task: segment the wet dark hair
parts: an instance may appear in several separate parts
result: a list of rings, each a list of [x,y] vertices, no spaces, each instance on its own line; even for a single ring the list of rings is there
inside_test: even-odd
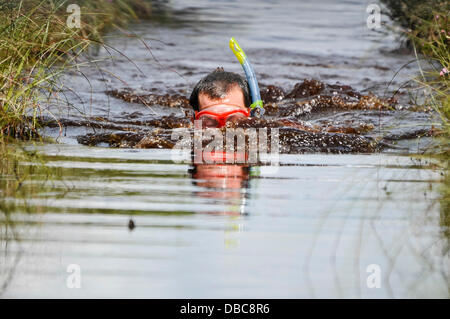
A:
[[[194,88],[191,94],[189,102],[195,111],[199,111],[199,101],[198,97],[200,93],[206,94],[208,96],[213,99],[217,99],[225,97],[228,92],[234,85],[238,85],[242,90],[244,97],[244,103],[246,107],[250,107],[251,103],[251,99],[249,86],[246,80],[237,73],[223,71],[225,70],[221,66],[200,80]]]

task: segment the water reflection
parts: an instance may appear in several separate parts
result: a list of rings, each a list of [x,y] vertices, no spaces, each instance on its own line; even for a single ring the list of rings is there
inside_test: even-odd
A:
[[[250,175],[250,166],[245,164],[203,164],[194,164],[189,171],[191,175],[193,183],[198,190],[194,192],[195,196],[218,202],[227,208],[223,211],[208,211],[209,214],[229,215],[230,218],[224,231],[224,245],[225,249],[231,249],[238,248],[240,244],[240,234],[243,230],[243,222],[238,216],[247,215],[246,208],[246,203],[249,185]],[[224,154],[225,159],[231,154]]]
[[[246,195],[249,187],[250,171],[249,165],[241,164],[195,164],[189,171],[193,180],[193,184],[199,188],[194,192],[195,196],[208,199],[212,199],[216,202],[220,201],[226,205],[227,209],[224,211],[212,211],[208,213],[215,214],[240,215],[245,215]]]
[[[431,166],[405,157],[385,155],[338,155],[308,154],[300,157],[281,156],[277,174],[269,174],[259,165],[171,162],[169,150],[142,150],[136,151],[50,144],[45,146],[49,168],[63,173],[64,181],[56,178],[48,188],[25,182],[24,187],[36,185],[36,195],[27,199],[28,205],[10,216],[0,213],[0,297],[187,297],[343,297],[431,297],[448,298],[448,217],[436,202],[442,175]],[[81,266],[85,274],[81,290],[66,288],[67,266],[74,263]],[[366,284],[367,266],[375,263],[381,267],[382,285],[380,289],[369,289]],[[137,228],[129,232],[130,214]],[[40,214],[25,214],[39,207]],[[38,174],[35,180],[41,180],[46,175]]]

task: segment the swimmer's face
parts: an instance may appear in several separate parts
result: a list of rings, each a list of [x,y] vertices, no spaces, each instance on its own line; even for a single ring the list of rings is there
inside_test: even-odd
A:
[[[204,128],[219,128],[225,126],[227,122],[234,122],[249,116],[249,111],[245,106],[244,95],[241,89],[237,84],[229,89],[226,96],[219,98],[211,98],[208,94],[200,93],[198,97],[199,101],[199,112],[196,112],[195,117],[196,120],[201,120],[202,126]]]
[[[229,91],[225,97],[217,99],[211,99],[208,95],[203,93],[199,93],[198,97],[199,101],[199,111],[207,110],[216,113],[223,113],[238,109],[248,110],[245,106],[244,97],[242,90],[238,85],[234,85]]]

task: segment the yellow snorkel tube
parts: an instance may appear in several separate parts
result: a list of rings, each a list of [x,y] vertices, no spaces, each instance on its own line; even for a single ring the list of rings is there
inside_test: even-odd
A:
[[[265,112],[262,101],[260,96],[260,92],[255,73],[251,64],[249,60],[244,52],[238,44],[236,40],[232,37],[229,42],[230,48],[233,52],[243,68],[246,75],[247,81],[249,85],[252,100],[252,104],[250,106],[250,112],[251,116],[257,117],[261,117]]]

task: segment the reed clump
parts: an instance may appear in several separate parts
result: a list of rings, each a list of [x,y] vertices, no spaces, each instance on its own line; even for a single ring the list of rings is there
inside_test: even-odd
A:
[[[41,104],[42,100],[48,98],[58,90],[57,79],[61,73],[76,66],[79,58],[92,43],[101,44],[101,33],[107,28],[122,25],[134,19],[151,16],[151,7],[149,2],[144,0],[70,0],[31,0],[21,1],[9,0],[0,3],[0,10],[2,18],[0,22],[0,136],[3,142],[5,137],[10,137],[22,139],[29,139],[38,136],[36,117],[42,113]],[[68,6],[74,4],[78,6],[80,14],[79,25],[68,23],[68,19],[73,19],[73,11],[68,11]]]
[[[49,111],[43,108],[43,102],[55,95],[61,90],[58,80],[59,75],[80,65],[79,60],[91,44],[103,45],[101,35],[108,28],[120,27],[131,21],[141,18],[149,18],[151,14],[151,4],[149,0],[2,0],[0,4],[0,171],[0,210],[5,216],[14,209],[14,201],[7,201],[13,197],[20,198],[22,193],[24,199],[30,195],[29,183],[35,174],[49,174],[50,170],[46,169],[45,162],[40,155],[23,147],[22,141],[41,141],[39,134],[38,116]],[[80,14],[79,25],[69,22],[75,11],[69,9],[70,4],[78,6]]]
[[[450,2],[446,0],[383,0],[389,10],[390,17],[404,27],[405,34],[408,39],[409,45],[416,54],[420,68],[420,75],[414,80],[429,94],[426,103],[432,106],[439,116],[439,121],[434,124],[441,133],[436,147],[430,150],[429,155],[439,159],[442,164],[443,182],[441,189],[441,220],[448,238],[450,238],[450,89],[450,13]]]
[[[431,105],[439,115],[441,123],[436,123],[444,134],[444,138],[437,152],[449,158],[450,154],[449,144],[450,130],[450,93],[449,89],[450,75],[450,3],[446,0],[383,0],[389,11],[389,16],[403,27],[403,31],[408,40],[408,44],[416,53],[420,67],[420,76],[415,79],[428,94],[427,104]]]

